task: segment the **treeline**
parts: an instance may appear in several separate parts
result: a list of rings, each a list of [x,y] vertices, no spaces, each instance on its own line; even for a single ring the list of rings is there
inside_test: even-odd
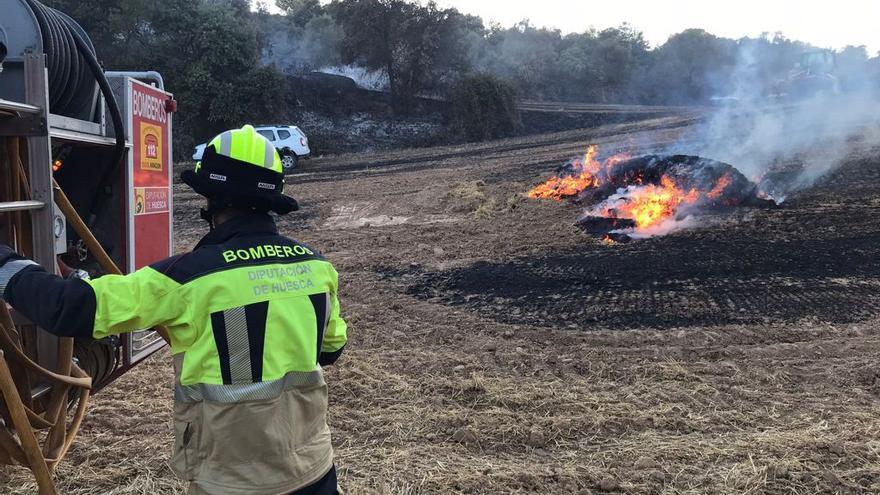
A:
[[[388,88],[403,99],[415,94],[446,91],[463,73],[488,72],[513,84],[520,96],[526,98],[614,103],[679,104],[703,103],[712,96],[730,95],[746,83],[752,91],[770,92],[792,71],[803,53],[816,48],[777,34],[737,40],[717,37],[701,29],[689,29],[670,37],[664,45],[651,49],[640,32],[628,25],[567,35],[558,30],[536,27],[524,21],[512,27],[488,26],[479,18],[451,9],[441,9],[435,3],[416,4],[400,0],[336,0],[323,7],[317,0],[278,0],[276,4],[287,12],[286,17],[263,15],[267,44],[268,59],[284,71],[293,73],[350,64],[380,71],[388,77]],[[843,82],[852,86],[880,83],[880,58],[871,58],[864,47],[848,47],[837,53],[838,71]]]
[[[225,129],[247,122],[270,121],[283,115],[287,96],[285,76],[274,67],[261,64],[260,58],[265,42],[249,0],[45,0],[46,4],[65,12],[78,21],[89,35],[104,66],[109,70],[156,70],[163,74],[167,89],[175,94],[180,110],[175,116],[175,150],[180,157],[190,154],[193,144]]]
[[[521,22],[513,27],[487,26],[480,18],[428,3],[414,3],[401,0],[335,0],[323,6],[318,0],[276,0],[285,15],[271,15],[263,2],[254,8],[248,0],[46,0],[79,21],[92,38],[106,66],[115,70],[159,70],[181,104],[176,123],[178,147],[190,148],[193,136],[198,141],[220,130],[247,121],[270,121],[288,117],[297,100],[286,83],[286,76],[317,70],[341,71],[391,91],[395,109],[404,114],[415,96],[487,95],[488,103],[464,101],[457,108],[498,108],[502,114],[511,114],[508,98],[515,93],[519,98],[645,104],[697,104],[747,88],[753,93],[768,93],[790,73],[809,45],[777,35],[732,40],[694,28],[674,35],[663,45],[651,49],[640,32],[628,26],[570,34]],[[880,59],[870,56],[864,47],[849,47],[836,54],[841,81],[852,87],[877,86],[880,79]],[[492,123],[493,128],[510,129],[508,123]],[[461,86],[467,80],[475,84],[472,92]]]

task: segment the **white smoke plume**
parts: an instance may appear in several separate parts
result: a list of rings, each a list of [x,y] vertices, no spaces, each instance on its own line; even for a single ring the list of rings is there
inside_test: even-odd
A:
[[[633,239],[644,239],[657,236],[664,236],[679,231],[693,228],[701,224],[694,215],[687,215],[682,218],[676,217],[670,217],[657,224],[637,229],[625,229],[611,232],[614,233],[626,234]]]
[[[857,141],[862,148],[880,145],[880,100],[870,81],[847,79],[849,88],[803,96],[785,94],[787,81],[780,81],[775,89],[759,83],[756,60],[759,55],[746,46],[740,50],[737,67],[733,74],[735,90],[724,107],[714,112],[701,132],[695,148],[693,141],[678,144],[676,151],[692,153],[732,164],[751,179],[759,183],[762,189],[777,200],[784,200],[786,195],[810,186],[819,178],[838,167],[852,150],[852,142]],[[775,165],[797,162],[801,166],[796,172],[780,177],[768,177],[767,172]]]
[[[336,66],[324,67],[318,70],[318,72],[344,76],[354,80],[358,87],[369,90],[378,91],[384,91],[388,89],[389,85],[389,80],[387,74],[382,70],[372,71],[364,67],[353,65],[338,65]]]

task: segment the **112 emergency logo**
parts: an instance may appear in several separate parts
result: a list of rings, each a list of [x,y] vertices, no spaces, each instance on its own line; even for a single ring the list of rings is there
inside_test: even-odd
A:
[[[142,122],[140,125],[141,148],[140,153],[140,166],[141,170],[157,171],[161,172],[163,168],[162,135],[162,131],[160,127]]]

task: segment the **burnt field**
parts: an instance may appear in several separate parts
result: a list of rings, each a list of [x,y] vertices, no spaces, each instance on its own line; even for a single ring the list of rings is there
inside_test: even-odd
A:
[[[862,159],[852,161],[811,188],[771,210],[743,208],[732,214],[701,218],[706,227],[624,245],[566,247],[509,259],[482,261],[449,271],[433,272],[387,269],[388,277],[407,281],[407,293],[419,298],[465,307],[501,322],[563,328],[665,328],[733,324],[787,323],[805,319],[835,323],[858,322],[880,314],[880,234],[876,213],[880,174],[880,160]]]
[[[525,193],[593,142],[609,152],[648,153],[694,136],[694,117],[669,117],[641,122],[473,145],[312,159],[289,180],[288,191],[302,203],[302,212],[280,221],[280,229],[322,251],[340,271],[342,312],[350,324],[350,345],[336,367],[329,368],[331,424],[342,486],[351,494],[541,493],[736,494],[880,493],[880,327],[880,268],[880,150],[855,141],[842,166],[775,208],[740,207],[701,218],[698,227],[631,243],[607,245],[574,225],[584,205],[526,198]],[[162,494],[185,493],[168,469],[172,375],[169,355],[162,353],[98,394],[80,439],[57,474],[62,494]],[[181,251],[193,246],[205,230],[197,215],[202,200],[178,184],[175,191],[177,246]],[[0,473],[0,493],[33,493],[25,472]]]

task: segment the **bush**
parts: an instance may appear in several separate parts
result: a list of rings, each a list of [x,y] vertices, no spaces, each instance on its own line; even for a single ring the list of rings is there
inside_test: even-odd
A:
[[[511,84],[490,74],[473,74],[461,78],[452,89],[450,98],[452,110],[451,120],[454,134],[468,141],[481,141],[514,135],[523,126],[516,106],[515,91]]]

